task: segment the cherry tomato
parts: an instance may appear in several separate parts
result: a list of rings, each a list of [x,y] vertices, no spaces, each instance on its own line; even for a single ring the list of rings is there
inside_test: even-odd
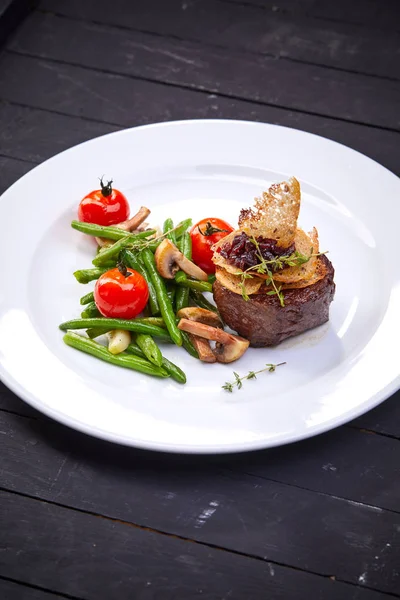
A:
[[[135,317],[143,310],[146,305],[148,300],[149,292],[146,280],[137,272],[132,269],[120,267],[112,269],[102,274],[96,283],[94,291],[94,299],[97,307],[103,316],[111,318],[115,318],[130,319]]]
[[[130,210],[128,202],[125,196],[119,191],[112,188],[112,180],[104,184],[101,178],[100,183],[101,189],[95,190],[91,192],[81,200],[78,210],[78,217],[80,221],[106,226],[117,224],[128,219]]]
[[[215,266],[212,260],[213,252],[210,247],[235,229],[224,220],[217,218],[207,218],[201,220],[193,226],[190,232],[192,243],[192,260],[202,269],[209,274],[215,273]]]

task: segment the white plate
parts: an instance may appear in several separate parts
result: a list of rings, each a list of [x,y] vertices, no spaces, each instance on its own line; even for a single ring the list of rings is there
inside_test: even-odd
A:
[[[3,228],[0,244],[2,284],[0,292],[0,375],[5,384],[35,408],[73,428],[115,442],[157,450],[195,453],[240,451],[275,446],[321,433],[348,421],[377,405],[397,389],[399,380],[398,341],[400,330],[398,225],[400,221],[400,180],[380,165],[347,147],[307,133],[267,124],[216,120],[165,123],[126,130],[86,142],[43,163],[12,186],[0,199]],[[337,289],[329,323],[271,349],[250,349],[239,362],[229,365],[203,365],[178,348],[166,347],[165,354],[185,370],[189,382],[184,386],[111,366],[64,345],[58,323],[80,315],[79,298],[92,287],[79,285],[71,275],[75,269],[89,267],[95,250],[91,239],[69,228],[81,197],[94,187],[101,174],[113,177],[116,186],[128,196],[132,210],[143,204],[152,208],[151,224],[161,224],[168,215],[175,220],[219,216],[236,225],[239,209],[251,205],[254,197],[271,184],[294,174],[302,184],[302,205],[299,224],[308,230],[315,224],[319,230],[322,250],[328,249],[335,268]],[[233,369],[241,374],[283,361],[287,363],[273,374],[265,373],[230,395],[220,387],[233,378]]]

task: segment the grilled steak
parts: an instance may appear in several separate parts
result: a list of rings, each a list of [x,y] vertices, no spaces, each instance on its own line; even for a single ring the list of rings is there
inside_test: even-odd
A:
[[[220,282],[216,281],[213,286],[214,298],[222,318],[227,325],[249,340],[251,346],[258,347],[273,346],[288,338],[327,322],[329,318],[329,307],[335,292],[334,269],[330,261],[324,255],[320,258],[325,262],[328,271],[325,277],[313,285],[298,289],[289,289],[284,291],[285,306],[281,307],[278,298],[274,295],[270,296],[260,293],[251,296],[247,302],[239,295],[225,288]]]

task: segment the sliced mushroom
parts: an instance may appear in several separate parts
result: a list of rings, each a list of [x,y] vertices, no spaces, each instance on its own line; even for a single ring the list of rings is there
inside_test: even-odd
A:
[[[127,220],[117,224],[113,226],[115,227],[129,232],[136,230],[143,223],[150,213],[150,210],[146,207],[142,206],[139,210],[134,216]],[[104,238],[96,237],[96,240],[99,246],[103,247],[110,241]]]
[[[249,346],[249,341],[239,336],[233,335],[226,332],[221,329],[197,322],[184,318],[178,323],[178,328],[190,334],[212,340],[216,342],[216,346],[213,352],[218,362],[225,363],[229,363],[238,359],[242,356]]]
[[[208,340],[195,335],[189,334],[189,337],[193,345],[198,353],[200,361],[208,363],[216,363],[216,358]]]
[[[145,220],[149,215],[151,211],[146,207],[142,206],[139,210],[134,216],[127,220],[116,225],[117,228],[123,229],[127,231],[132,231],[137,229]]]
[[[206,273],[183,255],[175,245],[168,239],[164,239],[155,252],[155,257],[157,269],[161,276],[167,279],[173,279],[179,269],[183,270],[188,275],[196,279],[203,281],[207,281],[208,277]]]
[[[217,314],[208,310],[196,307],[187,307],[179,310],[177,316],[182,319],[186,319],[201,323],[215,327],[222,327],[222,322]],[[189,333],[189,336],[199,355],[199,359],[203,362],[212,363],[216,362],[216,358],[208,340],[203,337],[200,337]]]
[[[183,318],[202,323],[214,327],[218,327],[222,328],[223,324],[219,316],[214,312],[210,310],[205,309],[198,307],[186,307],[179,310],[177,314],[178,318]]]

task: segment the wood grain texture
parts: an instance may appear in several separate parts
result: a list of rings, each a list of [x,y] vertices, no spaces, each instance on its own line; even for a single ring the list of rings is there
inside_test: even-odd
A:
[[[0,574],[7,572],[7,576],[46,588],[59,589],[65,593],[87,600],[105,600],[110,598],[144,600],[184,600],[198,598],[202,600],[258,600],[262,597],[272,597],[278,600],[299,600],[311,597],[321,600],[351,599],[366,600],[381,600],[384,595],[321,577],[213,549],[178,539],[165,536],[90,515],[86,515],[60,507],[0,491],[0,512],[3,524],[10,510],[19,517],[2,532]],[[17,552],[20,560],[14,560]]]
[[[66,596],[43,590],[35,589],[16,582],[4,580],[0,578],[0,597],[3,600],[65,600]]]
[[[233,471],[237,466],[235,457],[184,457],[146,453],[101,442],[52,423],[26,419],[2,412],[0,416],[0,450],[2,457],[1,488],[147,527],[260,558],[325,575],[333,575],[340,580],[355,584],[362,582],[369,587],[382,591],[397,592],[400,580],[398,565],[398,530],[400,526],[400,514],[298,488]],[[293,446],[292,461],[301,450]],[[310,536],[310,523],[314,530]]]
[[[0,75],[7,83],[0,93],[6,100],[75,116],[84,117],[115,124],[115,129],[160,121],[195,118],[231,118],[274,123],[311,132],[345,144],[368,155],[396,173],[400,173],[397,154],[392,150],[400,145],[399,133],[324,118],[274,107],[256,104],[191,90],[184,89],[81,68],[40,59],[5,54],[0,59]],[[109,132],[113,126],[84,124],[78,119],[73,122],[66,117],[31,111],[26,107],[0,106],[0,138],[2,151],[21,158],[44,159],[58,151],[61,146],[72,145],[82,140],[83,135],[98,135]],[[19,125],[21,119],[28,122],[32,135],[25,136]]]
[[[294,445],[255,453],[247,453],[224,458],[204,460],[206,467],[226,468],[236,473],[244,473],[283,484],[295,486],[327,495],[332,495],[355,502],[391,510],[400,513],[400,467],[393,457],[397,456],[400,446],[397,440],[344,428]],[[74,444],[74,438],[92,453],[96,454],[96,446],[102,454],[108,446],[91,439],[87,443],[85,438],[46,419],[44,424],[26,423],[5,414],[0,415],[0,425],[5,435],[11,436],[13,441],[0,440],[8,457],[4,459],[11,473],[16,469],[19,460],[23,460],[26,447],[30,450],[26,467],[30,468],[31,454],[39,453],[41,465],[45,459],[46,443],[32,449],[30,443],[26,446],[26,439],[36,439],[30,432],[38,432],[37,436],[48,438],[51,448],[58,433],[67,441],[60,447],[68,452],[69,443]],[[156,455],[133,450],[126,450],[128,456],[139,457],[147,468],[156,466]],[[185,463],[202,464],[202,459],[179,459],[166,456],[164,461],[183,470],[186,476]],[[124,449],[116,449],[111,452],[116,461],[121,460],[129,470],[129,460],[123,457]],[[80,450],[76,456],[88,468],[84,455]],[[35,496],[47,491],[45,487],[35,489]],[[50,457],[50,461],[55,460],[55,472],[59,469],[58,459]],[[7,481],[7,487],[16,485],[13,478]],[[33,416],[39,413],[27,406]],[[24,491],[25,488],[11,487],[17,491]]]
[[[207,0],[187,2],[180,0],[141,0],[118,0],[100,3],[96,0],[78,1],[46,0],[41,3],[41,8],[59,14],[90,21],[161,34],[177,36],[182,39],[198,41],[207,44],[271,55],[283,59],[290,59],[381,76],[400,78],[400,35],[396,32],[384,32],[378,29],[356,28],[350,24],[327,20],[321,20],[264,9],[260,7],[243,4],[233,4],[216,0]]]
[[[317,0],[312,8],[311,13],[314,16],[352,24],[364,25],[375,29],[400,31],[400,24],[399,20],[400,12],[398,0],[386,0],[383,2],[375,0],[353,0],[349,2],[346,0],[337,0],[334,2],[327,2],[324,0]]]
[[[55,114],[48,112],[13,105],[0,101],[0,145],[2,153],[10,157],[38,163],[76,144],[119,129],[113,126]]]
[[[397,18],[399,9],[399,5],[397,0],[355,0],[350,1],[346,0],[335,0],[335,2],[327,0],[225,0],[230,3],[234,3],[259,6],[273,12],[281,12],[285,14],[299,14],[337,22],[382,29],[399,31],[399,22]]]
[[[397,107],[400,102],[400,82],[379,79],[365,75],[356,75],[312,65],[276,60],[272,58],[217,48],[210,49],[199,43],[182,41],[100,25],[36,13],[24,21],[8,47],[19,52],[44,58],[49,57],[57,60],[126,75],[164,82],[173,85],[206,91],[292,109],[398,130],[400,129],[400,116]],[[103,36],[107,39],[107,44],[99,44],[98,39]]]

